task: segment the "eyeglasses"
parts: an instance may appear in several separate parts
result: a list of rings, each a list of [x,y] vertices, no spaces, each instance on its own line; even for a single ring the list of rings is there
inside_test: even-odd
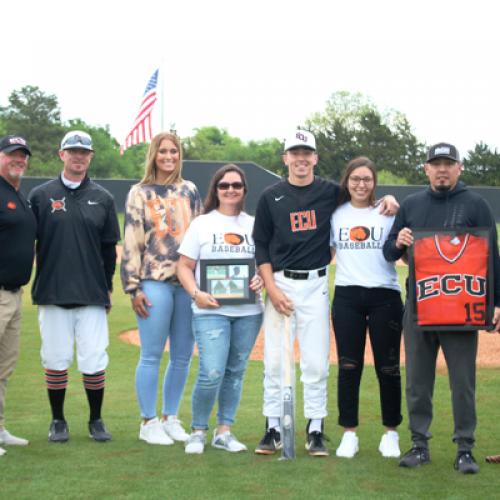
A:
[[[371,177],[365,177],[351,176],[353,177],[349,177],[349,181],[354,185],[358,185],[362,182],[366,185],[370,184],[374,182],[374,179]]]
[[[92,141],[90,137],[78,135],[78,133],[67,138],[63,145],[63,148],[69,146],[75,146],[79,145],[92,147]]]
[[[231,182],[233,183],[225,182],[222,182],[218,183],[217,188],[221,190],[227,190],[231,187],[236,190],[240,190],[244,188],[244,184],[241,182]]]

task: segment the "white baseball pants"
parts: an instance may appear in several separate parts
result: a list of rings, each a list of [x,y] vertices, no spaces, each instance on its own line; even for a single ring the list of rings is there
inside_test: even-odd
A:
[[[301,379],[304,389],[304,416],[308,419],[321,419],[327,415],[327,383],[329,371],[330,336],[328,274],[319,278],[316,271],[309,271],[308,279],[296,280],[285,277],[283,271],[274,273],[275,284],[293,301],[295,309],[290,321],[293,337],[299,339]],[[265,336],[264,357],[265,376],[264,381],[264,399],[263,414],[267,417],[279,417],[281,413],[280,394],[280,374],[281,336],[284,326],[284,316],[277,312],[267,297],[264,318],[264,332]]]

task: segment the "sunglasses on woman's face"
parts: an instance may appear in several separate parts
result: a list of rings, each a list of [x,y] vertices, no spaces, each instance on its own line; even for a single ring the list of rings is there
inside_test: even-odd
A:
[[[217,188],[221,190],[227,190],[231,187],[235,190],[240,190],[244,188],[244,184],[241,182],[231,182],[233,183],[225,182],[222,182],[218,183]]]

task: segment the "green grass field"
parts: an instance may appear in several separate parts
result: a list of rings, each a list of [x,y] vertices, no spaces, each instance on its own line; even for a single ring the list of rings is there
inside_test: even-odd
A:
[[[500,369],[480,370],[478,374],[478,422],[476,456],[481,466],[480,475],[467,477],[457,474],[452,467],[455,451],[451,438],[453,429],[448,383],[445,375],[438,374],[435,393],[435,415],[432,431],[435,437],[431,442],[432,464],[416,471],[398,468],[396,459],[383,459],[377,449],[382,432],[377,387],[373,367],[367,365],[363,378],[360,413],[360,452],[353,460],[337,459],[333,454],[342,432],[336,424],[336,366],[332,365],[329,384],[329,417],[326,424],[332,456],[325,458],[309,458],[304,449],[305,420],[302,416],[301,390],[297,390],[297,460],[283,463],[275,457],[259,457],[253,454],[253,448],[262,435],[265,420],[261,417],[263,362],[250,362],[245,381],[243,397],[234,432],[252,451],[234,455],[208,447],[203,456],[186,456],[180,443],[168,447],[147,445],[138,440],[139,417],[134,388],[134,374],[139,352],[137,347],[119,341],[119,332],[135,327],[135,319],[116,279],[113,309],[109,317],[110,331],[110,357],[103,417],[113,434],[113,442],[101,444],[91,441],[87,434],[87,406],[80,375],[73,369],[70,373],[70,384],[67,392],[66,413],[72,439],[66,444],[48,444],[47,437],[50,415],[39,355],[40,345],[35,308],[30,305],[29,294],[26,289],[21,354],[16,371],[9,381],[6,412],[7,426],[12,432],[31,439],[29,447],[8,447],[8,454],[0,458],[0,498],[52,499],[95,498],[221,498],[371,498],[497,498],[500,490],[500,466],[484,464],[484,455],[500,452],[500,425],[498,421],[500,404]],[[190,421],[190,396],[198,362],[195,357],[179,416],[188,426]],[[406,451],[410,444],[405,411],[400,431],[402,451]],[[402,279],[406,273],[403,267],[400,271]]]

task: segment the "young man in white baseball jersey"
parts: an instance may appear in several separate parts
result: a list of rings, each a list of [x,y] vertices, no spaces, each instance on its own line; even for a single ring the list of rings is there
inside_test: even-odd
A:
[[[308,419],[306,445],[309,454],[315,456],[325,456],[329,454],[324,442],[323,421],[327,414],[327,384],[329,369],[329,318],[328,265],[331,259],[329,244],[330,218],[338,203],[339,188],[337,184],[314,176],[314,168],[318,161],[315,138],[309,131],[297,130],[285,142],[283,160],[288,169],[288,177],[265,190],[258,203],[253,234],[256,247],[256,260],[267,291],[264,325],[265,337],[264,360],[265,367],[263,412],[266,419],[266,433],[255,450],[257,454],[273,454],[281,446],[280,423],[280,355],[284,316],[290,316],[294,336],[299,339],[301,379],[304,387],[304,416]],[[390,197],[389,212],[398,206],[394,198]],[[381,208],[386,209],[387,202]]]
[[[33,302],[39,305],[39,319],[42,342],[41,353],[45,373],[52,416],[49,432],[49,442],[66,442],[69,438],[69,428],[64,416],[64,404],[69,368],[72,363],[76,344],[78,369],[82,374],[90,410],[89,425],[90,437],[97,441],[107,441],[112,439],[101,418],[101,413],[108,356],[106,350],[108,343],[108,330],[106,313],[111,307],[110,298],[116,259],[115,247],[120,235],[113,197],[109,192],[89,179],[87,174],[93,154],[92,139],[86,132],[70,131],[62,140],[59,155],[64,164],[63,171],[59,177],[35,188],[29,196],[38,224],[36,255],[37,264],[36,275],[32,291]]]

